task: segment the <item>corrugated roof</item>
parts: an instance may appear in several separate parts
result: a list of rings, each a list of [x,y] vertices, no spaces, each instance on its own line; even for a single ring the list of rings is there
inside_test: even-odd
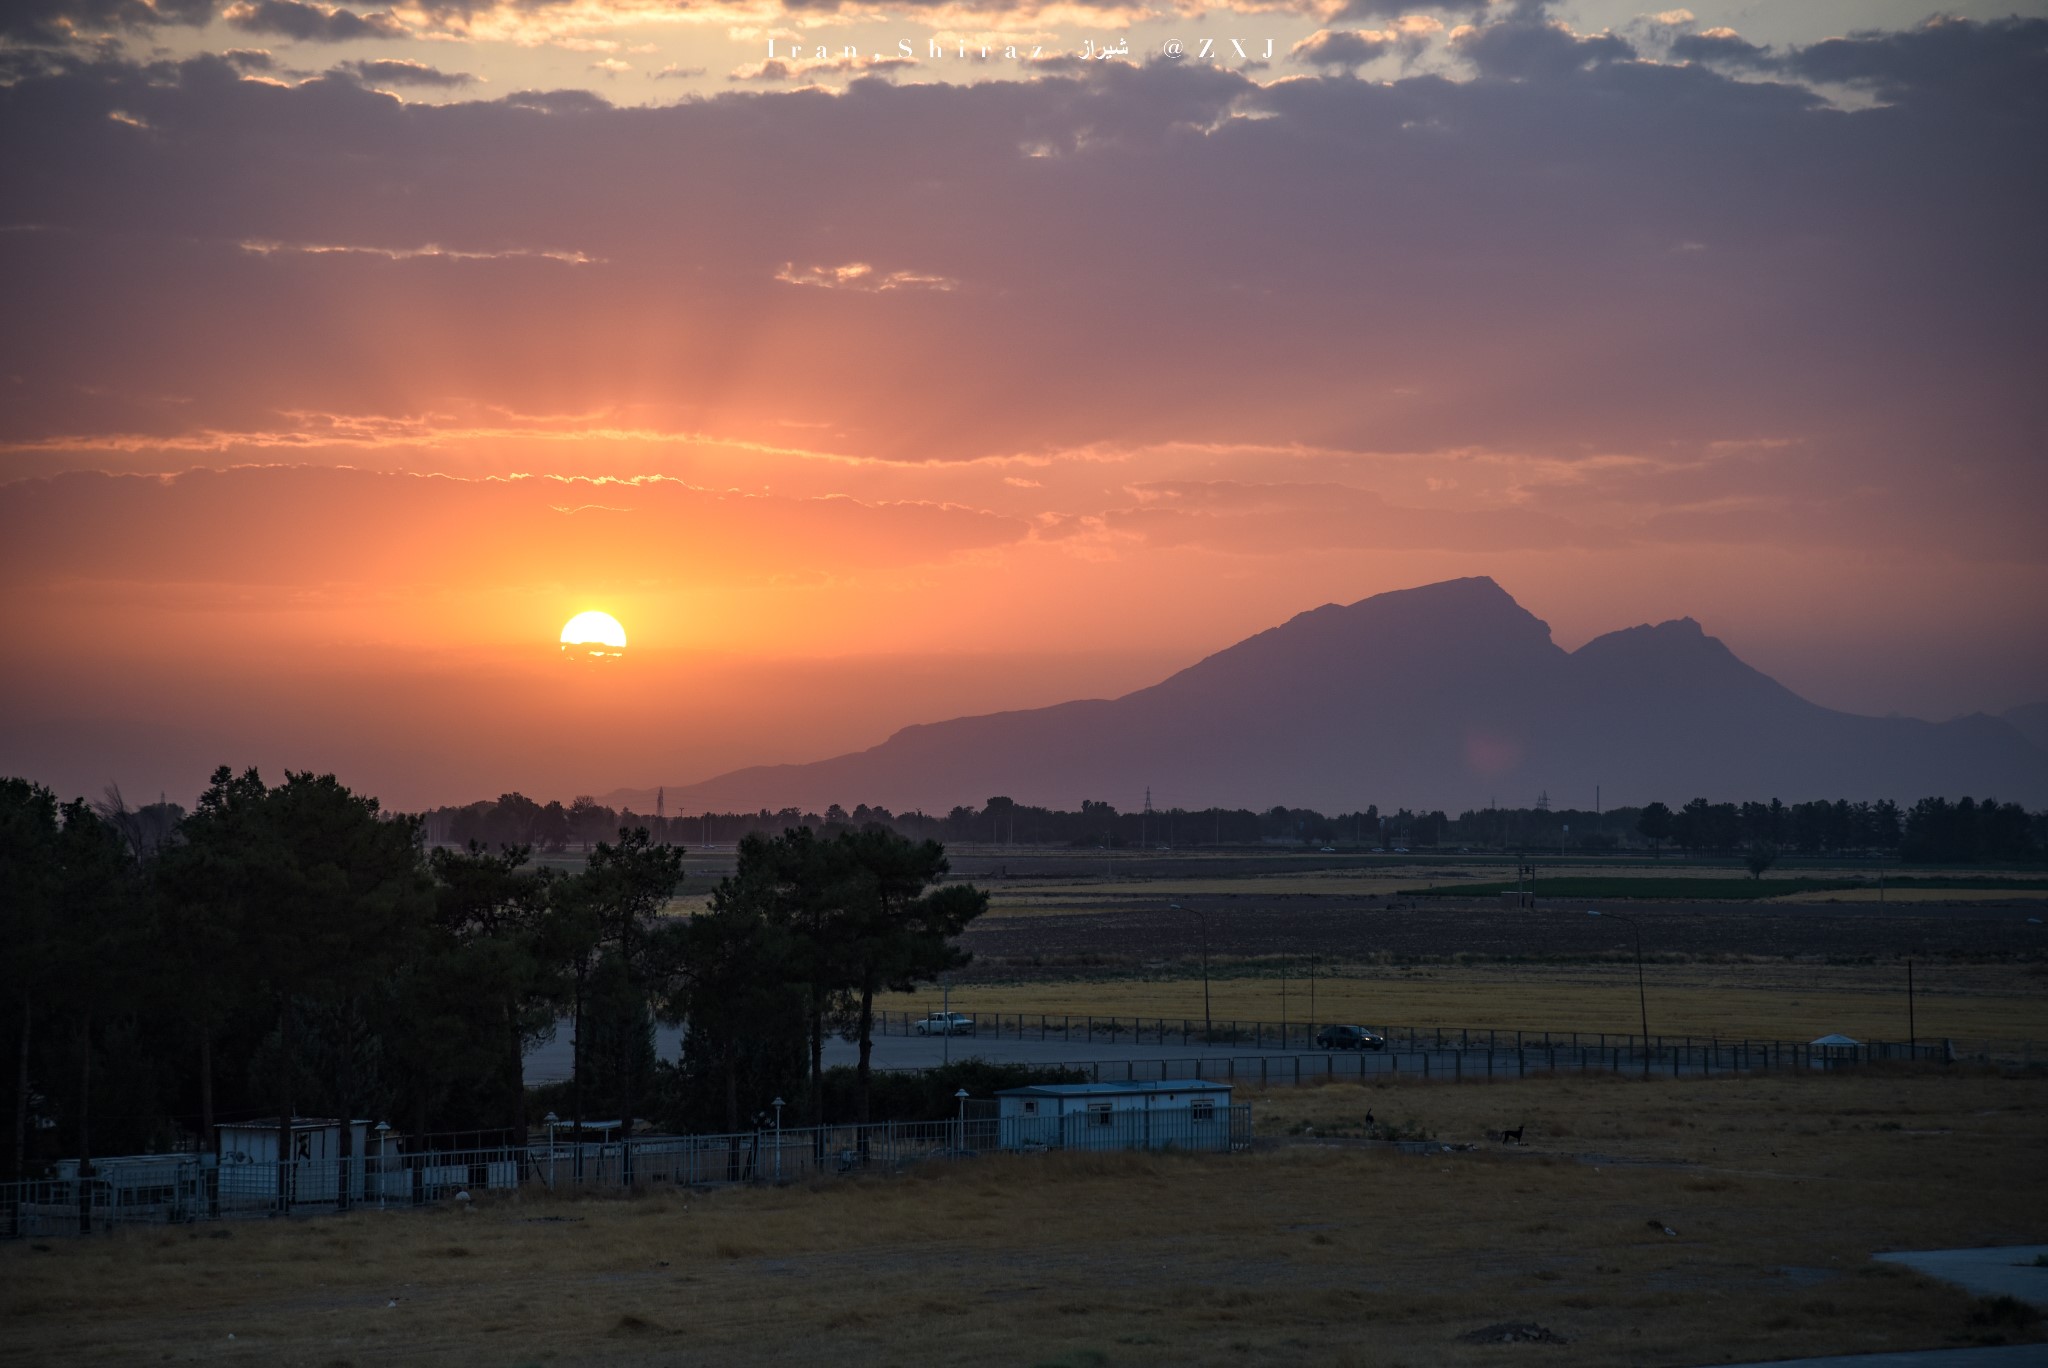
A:
[[[1199,1079],[1078,1083],[1033,1085],[997,1091],[996,1096],[1058,1096],[1123,1095],[1201,1091],[1231,1091],[1233,1084]]]

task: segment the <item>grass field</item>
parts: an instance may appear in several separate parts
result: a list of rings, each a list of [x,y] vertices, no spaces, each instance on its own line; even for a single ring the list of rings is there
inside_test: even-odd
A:
[[[1987,1302],[1868,1257],[1879,1250],[2040,1241],[2048,1199],[2039,1141],[2048,1085],[2036,1076],[1866,1074],[1691,1082],[1543,1080],[1493,1087],[1331,1086],[1257,1098],[1273,1148],[1243,1156],[1000,1156],[880,1178],[801,1188],[591,1200],[522,1197],[455,1210],[193,1228],[0,1247],[0,1360],[46,1365],[182,1362],[358,1366],[792,1363],[1137,1366],[1178,1364],[1479,1365],[1515,1362],[1671,1365],[2038,1339],[2041,1325],[2023,1307]],[[1408,1131],[1476,1149],[1414,1155],[1349,1139],[1370,1112]],[[1541,1326],[1568,1347],[1476,1345],[1458,1338],[1509,1321]],[[1526,1124],[1526,1150],[1489,1145],[1486,1131]]]
[[[1554,877],[1547,873],[1536,882],[1539,896],[1575,899],[1665,899],[1741,901],[1864,891],[1875,901],[1882,892],[1868,876],[1842,878],[1799,876],[1770,879],[1701,876],[1596,876],[1565,873]],[[2001,877],[1900,877],[1894,874],[1883,893],[1902,891],[1923,894],[1963,891],[1982,896],[2034,896],[2048,901],[2048,880]],[[1516,890],[1513,882],[1496,881],[1475,883],[1439,882],[1400,889],[1402,896],[1445,897],[1491,897]]]
[[[1313,1016],[1308,982],[1297,962],[1286,981],[1286,1020],[1351,1021],[1377,1025],[1633,1033],[1640,1029],[1634,964],[1335,965],[1317,972]],[[1653,1035],[1806,1040],[1837,1031],[1862,1039],[1905,1039],[1908,1031],[1904,967],[1889,965],[1825,965],[1764,961],[1720,964],[1649,964],[1645,995]],[[1915,966],[1915,1017],[1920,1038],[2048,1042],[2048,965],[1934,963]],[[1019,1012],[1142,1016],[1202,1020],[1204,986],[1177,964],[1174,976],[1078,978],[954,987],[950,1006],[965,1013]],[[1210,993],[1217,1020],[1282,1020],[1281,978],[1272,965],[1233,963],[1211,977]],[[920,1014],[938,1008],[937,988],[890,996],[885,1006]]]

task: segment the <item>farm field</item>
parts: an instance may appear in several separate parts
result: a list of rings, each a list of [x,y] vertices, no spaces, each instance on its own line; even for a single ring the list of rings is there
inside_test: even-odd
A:
[[[1279,972],[1273,964],[1234,962],[1210,979],[1213,1013],[1218,1021],[1341,1021],[1401,1027],[1637,1033],[1640,1028],[1634,963],[1548,964],[1324,965],[1316,973],[1313,1014],[1305,963],[1289,964],[1284,1005]],[[1825,965],[1762,962],[1650,964],[1646,969],[1646,996],[1653,1035],[1801,1040],[1837,1031],[1861,1039],[1905,1039],[1908,1033],[1904,965]],[[2038,1041],[2048,1051],[2048,965],[1934,963],[1915,966],[1915,1016],[1920,1039]],[[1170,977],[1094,977],[956,984],[950,994],[951,1009],[967,1013],[1041,1013],[1162,1017],[1202,1021],[1203,984],[1178,963]],[[939,1008],[938,989],[888,997],[887,1008],[919,1014]]]
[[[518,1197],[457,1209],[154,1231],[0,1248],[0,1359],[54,1365],[155,1362],[347,1365],[810,1362],[1089,1365],[1239,1364],[1478,1365],[1528,1353],[1581,1365],[1686,1364],[2039,1339],[2031,1315],[1870,1260],[1878,1250],[2039,1241],[2048,1179],[2038,1162],[2044,1079],[1978,1073],[1865,1073],[1692,1082],[1556,1079],[1495,1086],[1330,1086],[1255,1097],[1264,1143],[1247,1156],[1000,1156],[806,1188],[658,1194],[623,1200]],[[1568,1349],[1487,1347],[1458,1338],[1507,1322],[1540,1326]],[[1421,1155],[1355,1138],[1391,1128],[1438,1143]],[[1486,1132],[1526,1126],[1526,1148],[1492,1145]]]

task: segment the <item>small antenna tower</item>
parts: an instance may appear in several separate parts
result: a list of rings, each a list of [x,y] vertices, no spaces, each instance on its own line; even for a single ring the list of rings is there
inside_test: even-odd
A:
[[[658,789],[655,817],[660,818],[665,818],[665,787]]]

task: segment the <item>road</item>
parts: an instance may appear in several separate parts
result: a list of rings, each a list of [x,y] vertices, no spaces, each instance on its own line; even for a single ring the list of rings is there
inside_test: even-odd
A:
[[[1391,1050],[1386,1052],[1310,1051],[1242,1046],[1214,1047],[1055,1040],[884,1036],[874,1040],[872,1065],[879,1069],[920,1069],[974,1056],[992,1062],[1088,1067],[1103,1081],[1196,1076],[1278,1084],[1323,1077],[1417,1076],[1456,1081],[1505,1080],[1545,1071],[1634,1072],[1642,1067],[1640,1056],[1614,1049],[1558,1047]],[[1658,1052],[1650,1067],[1660,1076],[1682,1076],[1763,1066],[1767,1061],[1725,1045],[1715,1049],[1674,1047]],[[527,1055],[525,1077],[529,1085],[568,1079],[571,1062],[570,1030],[564,1025],[553,1040]],[[825,1045],[826,1067],[857,1063],[856,1046],[832,1036]],[[656,1047],[662,1058],[675,1059],[682,1043],[679,1028],[659,1028]]]

